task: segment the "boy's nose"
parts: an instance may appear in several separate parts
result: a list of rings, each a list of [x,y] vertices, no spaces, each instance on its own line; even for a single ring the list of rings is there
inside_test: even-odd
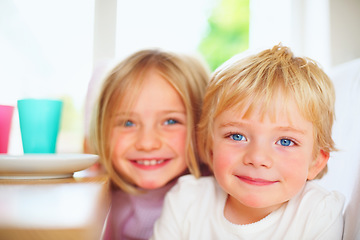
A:
[[[249,146],[245,155],[244,156],[243,161],[245,165],[251,165],[254,167],[258,168],[260,167],[271,168],[273,164],[273,160],[269,150],[262,146],[258,146],[259,144],[254,143]]]
[[[161,147],[161,141],[160,136],[157,130],[152,128],[144,128],[139,131],[135,144],[136,149],[140,151],[150,151],[158,149]]]

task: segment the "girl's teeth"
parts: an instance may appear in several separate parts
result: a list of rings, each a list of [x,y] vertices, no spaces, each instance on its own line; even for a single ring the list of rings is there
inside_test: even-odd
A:
[[[137,161],[137,163],[143,165],[147,166],[151,166],[163,163],[164,160],[139,160],[141,161]]]

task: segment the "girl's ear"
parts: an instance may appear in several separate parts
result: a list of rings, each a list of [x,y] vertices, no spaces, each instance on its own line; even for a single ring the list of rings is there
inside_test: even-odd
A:
[[[321,171],[326,165],[330,156],[330,153],[323,150],[320,150],[320,151],[317,157],[313,161],[309,167],[309,170],[307,179],[309,180],[313,180]]]

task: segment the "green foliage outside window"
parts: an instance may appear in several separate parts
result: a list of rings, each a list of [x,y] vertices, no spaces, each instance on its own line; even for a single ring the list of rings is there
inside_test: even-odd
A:
[[[220,65],[234,55],[247,49],[248,49],[249,39],[249,0],[220,0],[219,5],[214,8],[211,15],[208,20],[209,27],[206,35],[201,42],[199,46],[199,50],[209,65],[212,71],[214,70]]]

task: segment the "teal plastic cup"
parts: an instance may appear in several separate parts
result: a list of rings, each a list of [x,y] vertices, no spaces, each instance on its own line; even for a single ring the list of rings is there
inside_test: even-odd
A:
[[[58,134],[60,125],[63,102],[61,100],[45,99],[22,99],[17,102],[21,135],[23,148],[24,153],[55,153]]]

